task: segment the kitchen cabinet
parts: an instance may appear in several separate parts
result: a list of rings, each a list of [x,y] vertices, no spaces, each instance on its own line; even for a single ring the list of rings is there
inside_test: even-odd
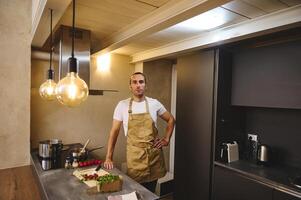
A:
[[[269,187],[250,179],[230,170],[217,166],[215,166],[214,171],[214,182],[213,199],[216,200],[255,200],[253,199],[260,200],[273,200],[273,189]]]
[[[215,53],[213,49],[206,51],[199,51],[193,54],[180,57],[177,60],[177,106],[176,116],[177,120],[176,129],[175,152],[175,177],[174,200],[191,200],[200,199],[209,200],[210,198],[212,160],[212,116],[213,102],[214,80],[214,65]]]
[[[283,108],[301,109],[301,86],[300,84],[301,80],[300,76],[301,70],[300,66],[301,46],[301,40],[294,41],[277,44],[262,46],[254,48],[244,48],[234,52],[233,55],[232,105],[245,106]]]
[[[287,193],[277,190],[274,190],[273,193],[273,200],[300,200],[301,198],[296,197]]]

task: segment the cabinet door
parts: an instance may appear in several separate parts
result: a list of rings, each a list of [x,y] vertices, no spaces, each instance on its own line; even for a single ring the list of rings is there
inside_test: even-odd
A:
[[[177,63],[177,104],[176,119],[177,117],[175,144],[175,183],[174,196],[175,200],[196,200],[201,199],[206,200],[210,200],[210,176],[212,164],[211,153],[211,137],[213,93],[214,67],[214,50],[209,51],[204,51],[178,58]]]
[[[232,171],[221,167],[215,166],[214,175],[214,190],[213,194],[214,200],[272,200],[273,196],[273,189],[257,182],[247,178]]]
[[[273,200],[300,200],[301,198],[296,197],[286,193],[276,190],[274,190],[273,195]]]

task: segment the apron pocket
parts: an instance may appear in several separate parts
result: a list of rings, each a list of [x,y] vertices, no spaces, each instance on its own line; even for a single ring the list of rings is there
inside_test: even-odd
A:
[[[127,148],[127,164],[128,169],[133,169],[136,171],[143,171],[148,170],[148,156],[145,150],[145,149],[134,146],[128,145]]]

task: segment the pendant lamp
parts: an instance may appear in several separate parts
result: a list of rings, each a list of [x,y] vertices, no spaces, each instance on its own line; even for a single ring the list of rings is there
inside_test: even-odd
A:
[[[71,56],[68,60],[68,65],[69,71],[66,76],[58,82],[56,89],[56,93],[58,101],[64,105],[71,107],[74,107],[79,105],[84,101],[87,99],[89,92],[88,87],[84,80],[81,79],[78,74],[78,61],[74,56],[74,48],[75,26],[75,0],[73,0],[73,10],[72,31],[72,49]]]
[[[50,11],[50,62],[49,60],[50,66],[47,75],[47,80],[40,86],[39,91],[40,95],[42,98],[42,99],[50,101],[55,99],[56,95],[55,93],[56,85],[56,84],[53,79],[54,79],[54,72],[52,69],[52,54],[53,50],[52,43],[52,14],[53,10],[51,8]]]

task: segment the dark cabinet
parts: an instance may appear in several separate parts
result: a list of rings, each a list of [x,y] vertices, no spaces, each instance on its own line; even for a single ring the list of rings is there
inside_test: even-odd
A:
[[[213,99],[214,77],[214,50],[208,51],[201,51],[194,54],[179,57],[177,61],[177,107],[176,116],[177,120],[176,129],[175,152],[175,177],[174,200],[195,200],[197,199],[210,200],[211,171],[212,167],[212,117]]]
[[[288,194],[287,193],[276,190],[274,190],[273,195],[273,200],[300,200],[301,198],[296,197],[292,195]]]
[[[255,48],[247,48],[233,53],[233,58],[232,101],[232,105],[245,106],[265,107],[284,108],[294,108],[301,109],[301,86],[300,84],[301,80],[300,76],[301,70],[300,66],[301,46],[301,42],[300,40]]]
[[[216,200],[273,200],[273,189],[269,187],[255,181],[247,178],[237,173],[227,169],[217,166],[215,166],[214,173],[214,182],[213,199]]]

